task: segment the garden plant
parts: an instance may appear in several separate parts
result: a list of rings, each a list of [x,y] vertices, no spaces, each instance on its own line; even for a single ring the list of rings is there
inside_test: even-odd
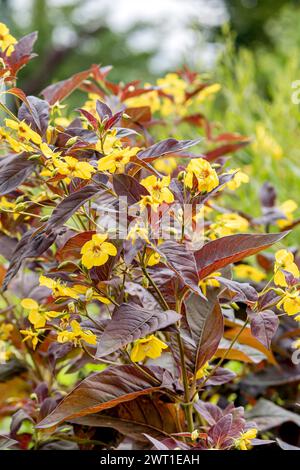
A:
[[[95,65],[42,90],[39,97],[26,95],[17,85],[17,73],[34,57],[35,32],[16,40],[5,25],[0,23],[0,77],[4,85],[0,97],[1,118],[0,137],[0,430],[0,447],[24,450],[118,449],[261,450],[274,445],[288,450],[297,444],[297,394],[300,305],[300,259],[295,248],[288,249],[289,237],[299,220],[294,219],[295,203],[289,199],[278,202],[276,190],[267,180],[259,188],[260,206],[246,212],[241,206],[239,193],[252,185],[251,161],[237,167],[235,155],[254,144],[249,136],[225,128],[220,119],[217,123],[203,110],[213,111],[222,85],[186,68],[159,78],[155,84],[143,84],[138,80],[128,83],[115,83],[109,80],[110,65]],[[257,130],[261,144],[280,152],[261,123]],[[69,109],[67,97],[76,92],[83,103],[76,109]]]

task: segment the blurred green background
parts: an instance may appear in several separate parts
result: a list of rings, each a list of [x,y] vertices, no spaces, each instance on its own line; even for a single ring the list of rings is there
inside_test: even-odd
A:
[[[201,73],[209,74],[210,78],[223,86],[216,98],[205,103],[205,111],[210,120],[215,121],[224,130],[242,133],[253,138],[253,144],[234,155],[234,165],[244,167],[252,177],[250,185],[243,185],[234,204],[254,215],[259,214],[258,193],[263,182],[269,180],[276,186],[279,196],[279,203],[292,198],[300,205],[299,186],[300,182],[299,117],[299,105],[292,102],[293,83],[300,79],[300,1],[267,0],[142,0],[0,0],[0,21],[7,23],[16,37],[37,29],[39,34],[36,50],[40,56],[21,72],[19,84],[28,94],[38,94],[46,85],[89,67],[92,63],[111,64],[114,68],[110,75],[111,79],[125,82],[133,79],[154,82],[156,77],[179,68],[184,64]],[[196,127],[194,133],[197,138]]]

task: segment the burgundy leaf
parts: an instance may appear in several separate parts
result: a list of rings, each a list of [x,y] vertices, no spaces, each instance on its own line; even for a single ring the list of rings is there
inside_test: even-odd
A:
[[[199,276],[202,280],[204,278],[213,272],[219,270],[223,267],[257,253],[267,248],[273,244],[279,241],[287,235],[287,231],[282,233],[266,234],[240,234],[227,236],[211,241],[206,244],[199,250],[194,253],[197,264]]]
[[[6,158],[1,162],[0,173],[0,195],[4,195],[14,190],[28,178],[33,171],[36,164],[37,163],[28,159],[26,153],[15,155],[12,157]]]
[[[176,153],[180,152],[185,149],[197,144],[201,141],[201,139],[193,140],[185,140],[179,141],[173,138],[169,138],[153,145],[149,147],[145,150],[140,151],[137,155],[139,159],[144,160],[150,162],[161,156],[172,153]]]
[[[96,355],[99,358],[112,353],[132,342],[164,328],[174,323],[179,320],[181,316],[173,310],[163,311],[157,310],[149,311],[144,309],[133,304],[128,304],[124,303],[117,307],[110,322],[104,331],[99,343]]]
[[[40,99],[34,96],[28,96],[27,99],[28,104],[22,103],[18,111],[18,118],[25,121],[33,130],[43,136],[48,128],[50,107],[47,101]]]
[[[276,190],[272,184],[268,182],[265,182],[260,191],[260,198],[261,204],[263,208],[271,208],[275,206],[276,202],[277,195]]]
[[[218,406],[208,402],[205,402],[200,400],[196,402],[195,401],[194,406],[195,410],[201,415],[210,426],[213,426],[216,422],[220,420],[223,416],[222,411]]]
[[[47,223],[46,228],[47,232],[64,224],[82,205],[93,197],[102,193],[104,194],[106,191],[94,185],[90,184],[69,195],[58,204],[53,211]]]
[[[84,380],[72,391],[68,394],[51,414],[38,424],[37,428],[44,428],[51,427],[65,421],[97,412],[114,407],[120,404],[134,399],[140,396],[149,394],[163,389],[172,387],[173,378],[168,372],[159,367],[144,367],[139,370],[133,365],[121,365],[119,366],[112,366],[101,372],[93,374]],[[151,380],[149,376],[154,376]]]
[[[127,196],[127,203],[131,205],[136,203],[140,200],[142,196],[149,194],[148,190],[142,185],[134,178],[128,175],[124,174],[113,174],[113,186],[115,191],[118,196]]]
[[[91,69],[89,69],[78,73],[67,79],[53,84],[45,88],[41,93],[50,105],[54,105],[56,102],[60,102],[67,97],[76,89],[82,84],[82,82],[88,78],[91,72]]]
[[[300,451],[300,447],[297,447],[288,443],[285,442],[278,438],[276,440],[280,448],[284,450],[295,450]]]
[[[255,421],[257,428],[261,431],[265,431],[274,427],[280,426],[282,424],[286,422],[292,422],[300,426],[300,416],[297,414],[283,408],[264,398],[260,398],[256,404],[251,410],[246,413],[247,418]]]
[[[103,121],[111,118],[112,116],[112,112],[108,105],[107,105],[103,102],[99,100],[97,100],[96,105],[96,110],[98,114],[101,121]]]
[[[212,150],[205,153],[204,156],[208,161],[213,161],[220,157],[225,155],[229,153],[232,153],[249,144],[250,141],[245,139],[244,141],[236,143],[230,144],[225,144]]]
[[[223,416],[216,424],[212,426],[208,432],[209,437],[211,437],[213,441],[214,446],[218,447],[222,447],[221,446],[223,442],[227,438],[230,433],[231,428],[232,424],[233,418],[231,414],[226,414],[228,415]]]
[[[250,316],[251,332],[253,336],[257,339],[266,347],[270,350],[271,344],[272,338],[273,338],[277,330],[279,324],[279,320],[277,316],[272,310],[266,310],[261,312],[256,313],[252,313]]]
[[[27,258],[36,258],[42,255],[54,242],[57,236],[57,233],[51,231],[47,231],[47,233],[43,230],[37,233],[36,234],[36,229],[31,229],[25,233],[17,245],[12,257],[3,282],[2,287],[5,291],[10,281],[17,273],[21,266],[23,261]]]
[[[104,126],[105,130],[107,130],[111,128],[116,124],[119,122],[123,115],[123,111],[118,111],[120,112],[115,113],[112,117],[107,120]]]
[[[99,123],[98,122],[94,115],[92,114],[88,111],[84,109],[80,108],[79,109],[80,113],[86,118],[93,128],[95,130],[99,129],[98,128]]]
[[[173,240],[168,240],[161,244],[157,250],[164,258],[165,256],[167,266],[173,271],[174,271],[179,279],[194,292],[203,297],[204,297],[201,290],[198,285],[199,281],[194,253],[186,248],[185,244],[177,242]]]
[[[242,302],[247,304],[251,304],[255,303],[258,299],[258,295],[254,287],[247,283],[240,283],[236,281],[222,277],[216,277],[217,280],[228,289],[231,295],[232,293],[231,300],[238,302]]]
[[[72,420],[73,423],[95,427],[113,428],[122,434],[139,442],[143,442],[147,441],[145,433],[157,439],[166,439],[170,434],[178,432],[179,428],[179,424],[183,424],[184,420],[184,415],[182,410],[178,410],[176,404],[164,402],[157,397],[152,395],[151,397],[143,396],[137,398],[129,402],[122,403],[113,409],[105,412],[84,416]],[[180,423],[177,422],[179,417]]]
[[[65,244],[56,253],[56,258],[61,262],[70,259],[81,258],[81,248],[87,241],[91,240],[92,236],[97,232],[93,231],[87,231],[85,232],[79,233],[69,238]]]
[[[9,448],[13,446],[18,444],[18,441],[14,440],[9,437],[2,434],[0,434],[0,450],[8,449]]]
[[[206,381],[205,386],[212,386],[221,385],[229,382],[233,380],[236,376],[236,374],[228,369],[223,368],[219,367],[215,372],[213,376]],[[201,383],[199,380],[199,385],[201,388]]]
[[[217,350],[223,334],[223,318],[218,300],[217,298],[218,290],[215,289],[208,292],[207,300],[202,298],[192,293],[185,303],[186,307],[186,316],[192,337],[196,343],[196,347],[194,363],[194,374],[209,360],[210,360]]]
[[[11,54],[7,59],[11,73],[15,75],[18,70],[28,62],[31,58],[35,56],[32,52],[33,46],[37,39],[37,32],[32,32],[19,40],[17,44],[14,45],[14,50]]]

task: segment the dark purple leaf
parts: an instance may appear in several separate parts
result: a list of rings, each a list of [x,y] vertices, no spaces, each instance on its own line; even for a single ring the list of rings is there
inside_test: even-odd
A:
[[[107,105],[103,102],[99,100],[97,100],[96,105],[96,110],[101,121],[102,122],[111,118],[112,116],[112,112],[108,105]]]
[[[143,396],[126,403],[122,403],[113,409],[103,412],[80,417],[73,420],[76,424],[85,425],[93,427],[102,427],[115,429],[122,434],[139,442],[146,442],[145,433],[149,434],[156,439],[166,439],[170,434],[178,432],[178,417],[183,421],[182,411],[178,411],[176,404],[164,402],[157,397],[152,395],[151,397]]]
[[[229,382],[233,380],[236,376],[236,374],[228,369],[223,368],[219,367],[215,372],[212,377],[207,380],[205,384],[205,386],[212,386],[221,385]],[[201,381],[198,382],[198,383],[201,389]]]
[[[276,190],[272,184],[268,182],[265,182],[260,191],[260,198],[261,204],[263,208],[271,208],[275,206],[276,202],[277,195]]]
[[[270,349],[272,340],[277,330],[279,324],[279,320],[277,316],[272,310],[266,310],[261,312],[253,313],[250,316],[251,332],[254,337],[258,340],[266,347]]]
[[[118,196],[123,196],[127,197],[127,203],[131,205],[136,203],[140,201],[141,197],[145,195],[149,195],[149,191],[134,178],[128,175],[124,174],[114,174],[113,179],[113,186],[115,191]]]
[[[194,362],[194,374],[209,360],[210,360],[215,353],[218,347],[223,334],[223,318],[218,300],[217,298],[218,290],[214,289],[208,292],[207,299],[204,299],[195,294],[191,294],[185,303],[186,307],[186,317],[191,333],[192,338],[195,342],[196,346]]]
[[[300,451],[300,447],[297,447],[288,443],[285,442],[278,438],[276,440],[278,444],[281,449],[286,450]]]
[[[88,78],[91,72],[91,69],[89,69],[78,73],[74,75],[68,79],[55,83],[45,88],[41,93],[50,105],[54,105],[56,102],[60,102],[67,97],[76,89],[82,84],[82,82]]]
[[[8,381],[20,375],[26,371],[27,367],[25,363],[22,363],[19,359],[13,358],[1,364],[0,365],[0,383],[3,383]]]
[[[14,50],[11,55],[7,59],[8,63],[12,74],[16,74],[16,72],[26,64],[31,58],[35,56],[32,52],[33,46],[37,39],[37,32],[32,32],[19,40],[18,43],[14,45]]]
[[[4,160],[0,168],[0,196],[8,193],[14,190],[28,178],[33,171],[36,164],[36,162],[27,159],[27,154],[23,153],[13,156],[12,158],[8,158]]]
[[[273,244],[279,241],[287,235],[287,231],[282,233],[266,234],[240,234],[227,236],[211,241],[206,244],[199,250],[194,253],[197,265],[199,276],[202,280],[204,278],[213,272],[219,270],[223,267],[257,253],[267,248]]]
[[[232,301],[238,302],[242,302],[247,304],[251,304],[255,303],[258,299],[258,295],[255,289],[250,284],[246,283],[240,283],[236,281],[222,277],[215,277],[219,282],[226,287],[231,295],[230,297]]]
[[[231,428],[233,419],[231,414],[228,414],[224,416],[212,426],[208,432],[209,437],[211,437],[213,441],[214,446],[218,447],[222,447],[223,441],[227,438],[230,433]]]
[[[199,143],[202,139],[192,140],[185,140],[179,141],[170,137],[169,139],[164,140],[153,145],[149,147],[145,150],[140,151],[137,155],[139,159],[144,160],[150,162],[161,156],[172,153],[176,153],[180,152],[185,149],[195,145]]]
[[[1,451],[12,447],[15,445],[18,445],[18,441],[15,440],[10,438],[9,437],[2,434],[0,434],[0,449]]]
[[[38,424],[37,428],[44,428],[51,427],[65,421],[97,412],[114,407],[120,404],[134,399],[143,395],[148,395],[154,392],[166,389],[172,389],[174,380],[170,374],[162,368],[154,366],[150,367],[144,367],[139,370],[133,365],[122,365],[118,366],[112,366],[101,372],[93,374],[81,382],[73,391],[68,394],[51,414]],[[154,377],[151,380],[149,376]]]
[[[247,418],[255,421],[257,428],[261,431],[265,431],[274,427],[280,426],[282,424],[286,422],[292,422],[299,426],[300,426],[300,416],[297,414],[283,408],[279,406],[268,400],[261,398],[251,410],[246,413]]]
[[[27,99],[29,106],[23,102],[18,111],[18,118],[25,121],[33,130],[43,136],[48,128],[50,107],[47,101],[40,99],[34,96],[28,96]]]
[[[104,331],[99,343],[96,356],[99,358],[112,353],[132,342],[164,328],[178,321],[181,317],[179,314],[172,310],[164,311],[157,310],[149,311],[137,306],[133,304],[128,304],[124,303],[117,307],[110,322]]]
[[[203,297],[204,297],[201,290],[198,285],[199,281],[197,271],[197,267],[193,251],[188,250],[185,244],[177,242],[173,240],[168,240],[158,246],[160,247],[156,250],[161,254],[161,256],[165,257],[167,266],[173,271],[174,271],[179,279],[194,292]]]
[[[96,186],[91,184],[86,186],[79,190],[74,192],[68,196],[64,199],[56,206],[51,215],[47,223],[46,228],[47,232],[63,225],[82,205],[93,197],[102,193],[106,191]]]
[[[5,291],[10,281],[17,273],[20,268],[23,261],[27,258],[36,258],[42,255],[54,242],[57,236],[57,233],[50,231],[46,232],[42,230],[36,234],[36,229],[31,229],[25,233],[17,245],[12,257],[3,282],[2,287]]]

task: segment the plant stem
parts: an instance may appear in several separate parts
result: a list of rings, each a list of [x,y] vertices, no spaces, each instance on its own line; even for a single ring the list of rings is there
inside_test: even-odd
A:
[[[178,346],[179,346],[180,358],[182,372],[182,376],[184,388],[185,401],[184,405],[184,409],[187,422],[189,432],[193,432],[194,428],[193,424],[192,405],[190,401],[190,394],[187,373],[185,361],[184,348],[182,340],[179,331],[176,336],[177,336]]]
[[[163,309],[164,308],[165,310],[169,310],[169,307],[163,296],[160,291],[155,282],[152,278],[147,271],[146,267],[144,267],[141,263],[141,267],[144,274],[154,289],[158,297],[159,302]]]

